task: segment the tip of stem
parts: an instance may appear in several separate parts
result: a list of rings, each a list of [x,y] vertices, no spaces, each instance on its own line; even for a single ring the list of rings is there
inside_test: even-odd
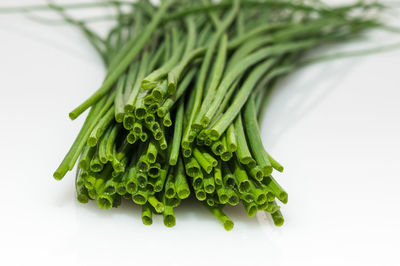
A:
[[[74,120],[80,115],[76,113],[73,111],[69,113],[69,118],[72,120]]]
[[[139,120],[144,119],[144,118],[146,114],[146,112],[145,108],[141,107],[139,107],[135,109],[135,115]]]
[[[175,190],[173,188],[169,188],[165,193],[166,193],[165,196],[170,199],[174,197],[175,195]]]
[[[196,198],[200,201],[204,201],[206,198],[206,193],[203,191],[200,190],[196,192]]]
[[[176,90],[176,86],[175,84],[171,82],[171,83],[168,84],[168,92],[171,96],[172,95],[174,94]]]
[[[238,205],[239,201],[238,197],[236,196],[231,196],[228,201],[229,204],[233,206],[234,206]]]
[[[268,165],[266,167],[265,165],[262,169],[264,176],[270,176],[273,170],[272,166]]]
[[[124,107],[125,114],[126,113],[132,113],[134,108],[132,104],[126,104]]]
[[[215,141],[219,139],[220,138],[220,134],[217,130],[213,129],[212,128],[209,132],[209,136],[211,140]]]
[[[245,180],[239,184],[239,191],[242,193],[249,192],[250,188],[250,184],[248,180]]]
[[[283,203],[286,204],[288,201],[288,194],[285,192],[281,192],[279,195],[278,199]]]
[[[97,138],[93,137],[89,137],[88,141],[87,142],[89,146],[93,147],[97,145]]]
[[[183,156],[187,158],[191,156],[192,152],[193,151],[189,148],[187,149],[183,149]]]
[[[267,198],[265,194],[260,194],[257,198],[256,200],[257,204],[261,205],[262,204],[266,202],[267,200]]]
[[[190,190],[184,189],[179,191],[178,190],[178,194],[177,192],[179,198],[182,199],[184,199],[188,198],[190,194]]]
[[[88,203],[89,199],[88,196],[81,194],[77,196],[77,200],[81,203]]]
[[[233,221],[229,220],[226,220],[224,223],[224,227],[226,231],[231,231],[229,230],[233,229],[234,225]]]
[[[122,195],[121,196],[126,194],[127,190],[125,185],[121,185],[121,184],[117,187],[117,191],[116,191],[118,195]]]
[[[207,167],[205,168],[207,169],[203,169],[209,174],[212,172],[213,168],[211,165]]]
[[[157,115],[162,118],[163,117],[165,116],[167,111],[166,108],[163,107],[159,107],[157,110]]]
[[[169,161],[169,165],[174,166],[176,165],[177,161],[177,159],[175,158],[170,158]]]
[[[166,215],[164,219],[164,223],[167,227],[171,227],[175,226],[176,223],[175,218],[173,215]]]
[[[208,185],[204,188],[205,190],[208,194],[214,193],[213,192],[215,191],[215,187],[212,185]]]
[[[207,128],[210,122],[209,118],[204,116],[200,121],[203,128]]]
[[[283,225],[284,223],[284,218],[280,216],[281,217],[274,217],[273,221],[274,221],[275,226],[278,226],[279,227]]]
[[[142,219],[143,224],[146,225],[152,225],[152,221],[153,222],[151,217],[147,216],[143,216]]]
[[[122,123],[124,118],[124,115],[126,114],[122,113],[116,113],[115,115],[115,119],[118,123]]]
[[[162,213],[164,210],[164,205],[162,203],[158,203],[155,207],[156,212],[158,213]]]
[[[226,194],[221,194],[223,195],[220,195],[219,199],[222,204],[223,204],[227,203],[229,198],[228,197]]]
[[[66,170],[65,170],[60,169],[56,170],[53,174],[54,179],[59,181],[59,180],[63,179],[63,178],[67,172]]]
[[[249,217],[254,217],[256,215],[257,211],[258,210],[256,205],[253,205],[249,207],[247,211]]]
[[[233,154],[230,152],[225,152],[221,154],[221,160],[224,161],[228,161],[232,158]]]
[[[137,194],[133,196],[132,199],[135,203],[141,205],[145,204],[147,200],[146,199],[143,195]]]
[[[112,202],[109,197],[103,196],[99,196],[98,200],[97,201],[99,208],[106,209],[110,209],[112,206]]]
[[[162,150],[166,150],[168,147],[166,143],[162,143],[160,146],[160,147]]]
[[[232,153],[236,151],[237,150],[237,146],[236,145],[231,143],[229,146],[229,149]]]

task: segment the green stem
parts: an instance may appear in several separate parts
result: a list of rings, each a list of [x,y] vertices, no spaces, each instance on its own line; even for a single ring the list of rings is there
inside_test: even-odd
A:
[[[233,221],[228,217],[226,216],[220,207],[213,207],[203,204],[223,225],[225,229],[226,230],[228,231],[232,229],[234,225]]]
[[[159,25],[168,8],[172,3],[172,1],[163,1],[160,7],[157,12],[152,19],[151,23],[145,27],[142,34],[136,38],[127,42],[117,55],[115,57],[113,61],[118,63],[111,63],[109,72],[105,80],[100,88],[91,96],[80,105],[72,111],[69,115],[71,119],[75,119],[83,112],[88,108],[97,102],[106,94],[107,94],[121,74],[128,68],[134,58],[139,54],[150,38],[155,30]]]
[[[178,105],[178,109],[176,113],[175,124],[172,143],[172,147],[169,160],[169,164],[174,166],[177,162],[179,155],[181,138],[182,136],[183,125],[184,115],[184,101],[181,99]]]

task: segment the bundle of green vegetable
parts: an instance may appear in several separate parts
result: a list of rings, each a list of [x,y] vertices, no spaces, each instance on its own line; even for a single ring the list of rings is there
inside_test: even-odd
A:
[[[73,120],[90,108],[87,118],[74,143],[54,175],[58,181],[78,162],[76,185],[77,198],[82,204],[95,199],[100,208],[107,209],[118,206],[123,198],[142,206],[142,218],[144,225],[152,224],[152,214],[163,214],[165,226],[175,226],[174,210],[185,198],[196,197],[229,231],[234,224],[222,211],[224,206],[242,204],[250,218],[260,211],[270,212],[275,225],[280,226],[284,221],[277,201],[286,204],[289,196],[272,175],[274,170],[282,172],[284,168],[264,149],[259,132],[259,119],[264,101],[278,79],[310,61],[304,61],[303,55],[312,49],[328,43],[334,43],[358,37],[366,30],[379,25],[369,14],[381,8],[380,5],[361,2],[351,5],[332,8],[317,1],[249,0],[225,0],[221,2],[172,0],[162,2],[156,6],[144,0],[134,3],[113,1],[61,6],[52,4],[47,7],[60,13],[67,22],[77,26],[83,31],[104,60],[108,70],[102,86],[91,96],[69,114]],[[87,27],[88,20],[76,20],[68,16],[67,9],[92,7],[112,5],[118,9],[118,15],[107,19],[114,19],[117,25],[110,30],[106,38],[102,38]],[[33,10],[41,7],[29,7]]]

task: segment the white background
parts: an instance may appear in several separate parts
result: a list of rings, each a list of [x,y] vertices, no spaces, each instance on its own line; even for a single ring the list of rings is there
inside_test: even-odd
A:
[[[241,208],[228,208],[227,213],[235,222],[235,228],[227,233],[215,218],[195,202],[185,202],[176,211],[177,225],[173,228],[165,228],[160,217],[155,217],[153,226],[141,225],[140,209],[129,204],[108,211],[100,210],[94,202],[82,206],[75,199],[73,173],[68,174],[62,182],[54,181],[52,174],[72,142],[82,123],[82,119],[72,122],[67,117],[68,112],[99,86],[105,73],[100,60],[90,45],[76,29],[66,26],[47,26],[35,23],[21,15],[0,15],[0,163],[0,201],[1,205],[0,230],[0,265],[174,265],[400,265],[399,253],[400,245],[400,50],[359,58],[348,59],[316,65],[297,71],[282,81],[273,96],[262,125],[262,136],[267,148],[285,167],[285,172],[276,177],[289,193],[289,203],[282,210],[286,220],[283,227],[275,228],[267,215],[259,212],[255,218],[248,218]],[[332,52],[389,43],[399,42],[399,37],[372,31],[367,37],[368,45],[353,43],[331,47],[322,52]],[[41,1],[24,1],[2,0],[1,5],[36,3]],[[394,25],[400,25],[399,20],[393,19],[393,14],[399,15],[398,10],[391,10],[391,15],[384,16]]]

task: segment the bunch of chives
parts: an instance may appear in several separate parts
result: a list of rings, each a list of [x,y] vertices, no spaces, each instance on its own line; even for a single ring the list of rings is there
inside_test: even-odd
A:
[[[73,120],[86,110],[90,111],[75,141],[53,176],[59,181],[78,163],[76,183],[77,198],[82,204],[94,199],[100,208],[107,209],[118,206],[125,199],[141,206],[143,224],[151,225],[153,214],[162,214],[165,226],[171,227],[176,223],[174,211],[187,197],[195,197],[229,230],[233,228],[233,223],[222,210],[227,205],[242,205],[250,218],[260,211],[268,212],[277,227],[284,223],[278,202],[286,204],[289,196],[273,176],[274,171],[282,172],[284,167],[272,157],[263,145],[259,130],[259,119],[265,100],[277,80],[300,67],[307,52],[322,45],[356,38],[366,30],[380,25],[376,20],[367,16],[373,10],[379,10],[382,6],[359,1],[352,5],[330,8],[317,1],[227,0],[219,2],[166,0],[156,7],[146,0],[141,0],[135,3],[112,1],[89,4],[34,6],[18,9],[5,9],[0,12],[30,12],[47,8],[58,12],[65,21],[80,28],[104,60],[107,67],[107,74],[101,87],[69,114]],[[70,17],[66,11],[73,8],[107,7],[111,5],[119,9],[114,26],[104,38],[91,30],[87,22]],[[130,11],[120,8],[126,5],[131,7]]]

